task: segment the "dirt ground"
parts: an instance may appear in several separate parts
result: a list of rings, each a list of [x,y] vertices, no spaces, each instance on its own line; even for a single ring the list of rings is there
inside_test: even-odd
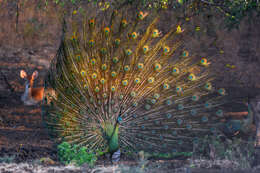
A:
[[[12,154],[18,154],[20,159],[25,160],[31,159],[37,157],[38,155],[45,156],[49,156],[53,155],[53,144],[46,132],[41,121],[41,113],[40,106],[24,106],[20,99],[24,87],[23,85],[24,81],[19,76],[19,70],[24,69],[30,73],[35,69],[38,69],[39,73],[39,79],[36,83],[39,85],[43,85],[43,77],[44,73],[41,71],[45,70],[50,60],[48,55],[54,54],[52,49],[44,49],[49,51],[43,51],[43,54],[38,54],[34,56],[34,52],[26,53],[26,51],[20,52],[22,50],[5,50],[7,51],[0,50],[1,54],[0,62],[1,66],[0,89],[0,156],[5,153]],[[37,64],[33,61],[37,59]]]

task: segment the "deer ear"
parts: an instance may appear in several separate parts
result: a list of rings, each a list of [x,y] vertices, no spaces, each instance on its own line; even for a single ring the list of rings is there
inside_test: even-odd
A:
[[[27,73],[23,70],[21,70],[20,73],[20,77],[22,78],[26,78],[27,77]]]
[[[38,77],[38,71],[37,70],[33,72],[32,77],[34,79]]]

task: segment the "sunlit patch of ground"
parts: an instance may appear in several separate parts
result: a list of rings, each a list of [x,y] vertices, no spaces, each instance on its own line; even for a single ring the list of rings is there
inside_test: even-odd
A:
[[[130,162],[120,162],[119,164],[111,165],[98,165],[92,168],[86,165],[79,167],[73,165],[63,166],[62,165],[56,166],[45,165],[40,163],[40,161],[36,161],[32,163],[22,163],[18,164],[12,163],[4,163],[0,164],[0,172],[2,173],[6,172],[25,173],[33,172],[34,173],[47,173],[51,172],[60,173],[88,173],[86,172],[93,173],[250,173],[259,173],[260,169],[260,166],[256,167],[252,169],[242,170],[239,169],[239,164],[228,160],[217,160],[213,161],[205,160],[194,160],[191,165],[191,162],[169,161],[159,161],[137,162],[136,163]]]

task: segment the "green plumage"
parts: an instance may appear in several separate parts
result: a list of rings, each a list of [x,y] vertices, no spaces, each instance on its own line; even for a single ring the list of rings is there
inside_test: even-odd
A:
[[[106,125],[106,127],[105,131],[108,138],[108,151],[111,153],[116,152],[114,151],[118,150],[119,146],[118,139],[118,125],[115,126],[111,124],[107,124],[109,125]]]
[[[185,32],[181,26],[177,26],[164,35],[156,26],[158,19],[154,19],[145,29],[142,23],[146,18],[146,13],[139,12],[134,19],[127,19],[119,12],[114,12],[110,20],[100,22],[94,18],[84,19],[80,22],[74,22],[71,31],[67,31],[66,35],[60,46],[55,60],[52,64],[48,82],[55,89],[57,98],[52,101],[52,106],[46,112],[44,119],[54,136],[59,140],[64,140],[71,143],[86,147],[91,150],[104,151],[108,148],[108,152],[114,152],[119,148],[124,152],[144,150],[148,152],[154,151],[168,153],[168,152],[192,150],[192,144],[199,142],[202,137],[209,134],[216,135],[220,132],[218,128],[224,113],[222,109],[223,99],[226,94],[224,88],[216,89],[213,84],[214,75],[210,72],[210,58],[199,57],[184,47]]]

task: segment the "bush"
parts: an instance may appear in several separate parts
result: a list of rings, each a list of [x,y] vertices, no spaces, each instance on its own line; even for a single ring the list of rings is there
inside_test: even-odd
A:
[[[58,155],[59,159],[62,163],[67,165],[71,163],[76,163],[76,165],[80,166],[86,163],[90,166],[94,166],[95,163],[97,159],[97,157],[94,153],[90,152],[87,152],[87,148],[85,147],[81,147],[80,149],[77,145],[73,145],[73,146],[66,142],[62,142],[58,147]]]

